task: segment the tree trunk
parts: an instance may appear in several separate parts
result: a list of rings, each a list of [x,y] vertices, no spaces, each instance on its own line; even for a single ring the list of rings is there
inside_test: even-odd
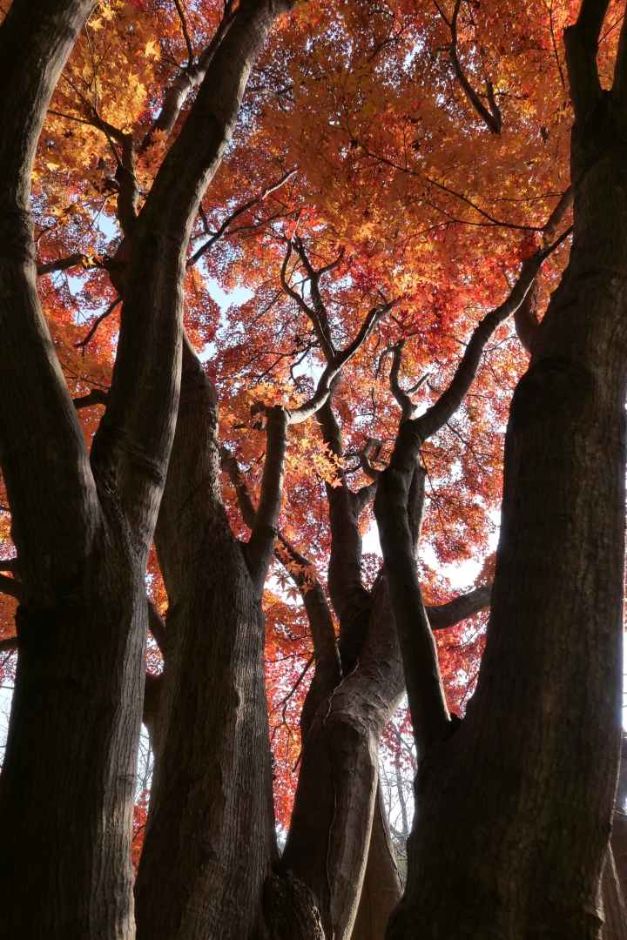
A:
[[[389,833],[381,791],[379,786],[375,807],[365,875],[362,888],[357,915],[350,940],[382,940],[390,915],[400,900],[402,893],[402,888],[393,848]]]
[[[288,840],[281,862],[282,868],[292,872],[310,888],[317,899],[327,937],[342,940],[351,936],[365,876],[378,790],[378,747],[380,735],[402,692],[402,668],[384,581],[380,579],[374,591],[368,634],[360,650],[358,663],[321,703],[310,725],[303,729],[303,758]]]
[[[622,96],[603,94],[593,78],[595,41],[579,35],[590,28],[590,17],[578,24],[577,40],[586,43],[583,64],[572,50],[570,72],[583,67],[588,81],[575,74],[577,119],[574,131],[575,231],[570,263],[540,328],[529,369],[514,394],[506,440],[503,512],[487,644],[476,693],[461,727],[426,750],[416,783],[417,811],[410,843],[407,892],[391,923],[388,938],[432,938],[594,940],[600,936],[602,918],[599,887],[607,849],[618,764],[621,710],[621,667],[625,445],[624,424],[627,312],[627,178],[621,142]]]
[[[170,604],[158,734],[159,746],[148,825],[136,886],[138,937],[148,940],[206,940],[210,938],[241,940],[251,935],[260,912],[263,886],[275,857],[270,756],[262,660],[264,639],[259,596],[254,589],[240,544],[232,536],[221,500],[215,395],[190,347],[186,347],[178,425],[157,531],[157,546]]]
[[[18,550],[22,600],[17,617],[19,656],[7,747],[0,784],[0,823],[4,837],[0,867],[0,937],[15,940],[128,940],[134,933],[129,855],[135,757],[140,712],[143,639],[146,625],[146,606],[139,558],[113,493],[97,488],[78,423],[53,350],[37,297],[29,204],[32,161],[49,98],[76,37],[94,3],[85,0],[42,0],[34,17],[31,4],[15,0],[0,29],[0,87],[2,91],[0,150],[0,321],[3,337],[0,352],[3,393],[0,397],[1,460],[13,516],[13,537]]]
[[[627,911],[611,845],[607,854],[601,885],[603,906],[603,916],[604,922],[602,934],[602,940],[627,940]]]

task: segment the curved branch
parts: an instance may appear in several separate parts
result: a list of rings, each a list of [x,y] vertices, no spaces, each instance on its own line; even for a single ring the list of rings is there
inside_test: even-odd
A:
[[[345,365],[356,353],[367,339],[382,316],[395,306],[399,301],[395,300],[379,306],[375,306],[369,311],[353,341],[328,364],[321,377],[314,395],[307,402],[289,412],[289,424],[296,424],[306,420],[318,411],[328,400],[332,391],[334,382]]]
[[[559,237],[551,246],[539,250],[530,258],[523,262],[519,275],[507,298],[497,307],[484,316],[474,330],[465,351],[449,384],[435,402],[421,415],[414,419],[402,422],[390,462],[398,469],[414,466],[421,444],[444,426],[456,412],[474,380],[485,346],[497,327],[516,311],[525,298],[543,262],[569,234],[569,230]]]
[[[283,174],[281,178],[267,187],[258,195],[248,200],[239,206],[228,215],[219,226],[200,247],[193,252],[187,262],[188,267],[192,266],[211,249],[216,242],[225,235],[234,221],[244,213],[265,200],[283,186],[298,172],[294,169]]]

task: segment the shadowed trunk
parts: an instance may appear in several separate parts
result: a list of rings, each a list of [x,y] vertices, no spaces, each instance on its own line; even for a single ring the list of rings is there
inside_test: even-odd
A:
[[[263,885],[275,856],[270,759],[262,662],[264,634],[260,606],[240,545],[232,536],[221,500],[216,429],[216,397],[194,353],[186,346],[181,399],[175,442],[156,535],[159,555],[170,604],[158,734],[160,740],[147,833],[137,881],[138,938],[246,938],[257,920]]]
[[[601,93],[595,63],[596,45],[607,3],[583,3],[579,23],[568,32],[569,67],[577,117],[573,135],[573,174],[576,186],[574,238],[570,263],[534,341],[531,365],[514,394],[506,438],[503,512],[487,644],[476,693],[459,730],[444,728],[428,738],[416,783],[417,814],[409,845],[409,870],[406,894],[388,929],[389,940],[462,936],[474,940],[543,937],[559,940],[596,940],[601,934],[600,882],[607,851],[619,756],[622,670],[622,617],[625,441],[624,416],[627,313],[627,177],[621,149],[625,123],[623,38],[613,93]]]
[[[165,665],[157,731],[158,749],[148,827],[136,885],[138,937],[148,940],[185,940],[213,938],[239,940],[256,935],[266,938],[316,938],[317,918],[312,897],[301,884],[272,874],[276,858],[270,753],[263,671],[264,634],[260,591],[250,574],[244,546],[232,536],[221,498],[215,393],[194,353],[186,345],[180,407],[175,442],[157,530],[157,546],[169,600]]]
[[[387,824],[386,815],[380,788],[376,799],[366,868],[357,915],[350,940],[382,940],[391,913],[400,900],[402,893],[401,883]]]
[[[378,747],[380,735],[402,693],[402,672],[398,647],[387,602],[385,583],[382,578],[374,590],[369,630],[359,654],[359,662],[320,704],[310,725],[303,729],[303,757],[288,840],[281,864],[309,886],[317,899],[327,936],[340,940],[351,936],[365,874],[378,788]]]

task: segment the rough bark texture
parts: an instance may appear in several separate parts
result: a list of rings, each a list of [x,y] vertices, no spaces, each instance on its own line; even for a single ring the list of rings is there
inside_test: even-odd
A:
[[[327,936],[338,939],[351,937],[365,872],[377,794],[379,737],[402,692],[402,672],[399,652],[388,605],[385,583],[382,579],[375,590],[369,631],[359,655],[359,663],[331,692],[319,706],[311,724],[304,732],[302,765],[288,840],[281,864],[309,886],[317,899]]]
[[[487,645],[476,694],[461,727],[449,739],[434,743],[424,754],[416,784],[417,816],[409,847],[409,874],[406,894],[387,931],[389,938],[551,938],[557,940],[596,940],[601,932],[600,883],[608,842],[619,754],[620,717],[625,445],[624,421],[627,303],[627,180],[624,157],[625,112],[622,91],[601,93],[595,66],[596,43],[607,4],[583,2],[581,19],[569,39],[569,66],[577,117],[573,135],[573,176],[576,181],[574,239],[570,263],[535,340],[531,365],[514,394],[506,440],[503,515]]]
[[[82,437],[38,303],[29,204],[32,160],[46,106],[66,57],[93,3],[56,0],[39,3],[36,18],[29,4],[17,0],[0,29],[0,86],[3,90],[0,126],[0,320],[3,338],[0,355],[3,390],[0,407],[1,459],[13,515],[13,534],[20,557],[23,601],[18,613],[19,660],[9,734],[0,788],[0,822],[4,836],[0,868],[1,937],[14,940],[101,938],[127,940],[133,933],[129,852],[135,754],[141,704],[141,663],[146,610],[136,547],[115,495],[93,477]]]
[[[350,940],[382,940],[390,915],[400,900],[402,893],[401,883],[388,827],[380,789],[375,804],[367,863],[357,914]]]
[[[602,933],[602,940],[624,940],[627,936],[627,912],[613,852],[610,845],[604,866],[601,886],[604,923]]]
[[[215,396],[194,353],[186,346],[181,399],[175,442],[157,530],[157,544],[170,604],[167,626],[166,665],[161,700],[159,742],[149,822],[136,888],[139,939],[248,938],[259,916],[263,885],[274,857],[274,824],[271,797],[271,769],[262,661],[263,635],[259,592],[255,589],[240,543],[232,536],[220,495]]]

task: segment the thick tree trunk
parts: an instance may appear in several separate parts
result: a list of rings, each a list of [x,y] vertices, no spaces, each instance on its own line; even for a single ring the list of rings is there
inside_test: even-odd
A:
[[[389,831],[380,787],[375,805],[366,869],[356,918],[350,940],[382,940],[390,915],[400,900],[402,893],[401,883]]]
[[[96,940],[127,940],[134,936],[130,843],[137,744],[141,712],[144,635],[147,626],[144,579],[134,576],[131,559],[110,543],[86,563],[85,584],[75,587],[73,596],[61,599],[57,607],[23,607],[18,612],[19,656],[9,735],[0,791],[0,816],[3,821],[3,841],[0,865],[0,937],[7,940]]]
[[[514,394],[506,442],[502,526],[487,643],[477,691],[461,728],[426,750],[416,784],[417,815],[409,846],[409,873],[406,894],[391,923],[388,938],[462,937],[476,940],[542,937],[554,940],[596,940],[601,931],[600,882],[607,849],[618,764],[620,731],[625,439],[624,425],[627,313],[627,179],[615,102],[600,94],[574,131],[576,191],[575,234],[570,263],[536,338],[531,365]]]
[[[128,940],[134,934],[129,853],[135,757],[142,691],[140,685],[146,610],[140,558],[131,543],[129,530],[110,491],[98,493],[76,417],[59,368],[37,298],[29,202],[32,161],[46,106],[65,60],[93,4],[87,0],[42,0],[34,17],[31,4],[16,0],[0,28],[0,86],[2,90],[0,149],[0,322],[2,326],[0,420],[1,459],[13,516],[13,533],[18,552],[23,601],[17,616],[19,657],[8,741],[0,784],[0,823],[3,835],[0,863],[0,937],[15,940]]]
[[[166,663],[160,702],[159,745],[148,828],[136,886],[138,937],[148,940],[185,940],[215,938],[241,940],[251,935],[261,908],[263,886],[275,857],[270,758],[262,659],[264,638],[259,595],[254,589],[240,543],[233,539],[221,501],[214,393],[190,347],[185,350],[182,391],[176,437],[157,532],[157,545],[170,603],[167,631]]]
[[[339,940],[351,937],[365,876],[378,790],[378,745],[381,732],[399,699],[403,688],[400,656],[388,602],[385,582],[382,578],[374,590],[368,634],[359,652],[359,662],[319,705],[311,724],[303,729],[303,758],[288,841],[281,862],[283,868],[292,872],[311,889],[318,901],[326,936]]]

